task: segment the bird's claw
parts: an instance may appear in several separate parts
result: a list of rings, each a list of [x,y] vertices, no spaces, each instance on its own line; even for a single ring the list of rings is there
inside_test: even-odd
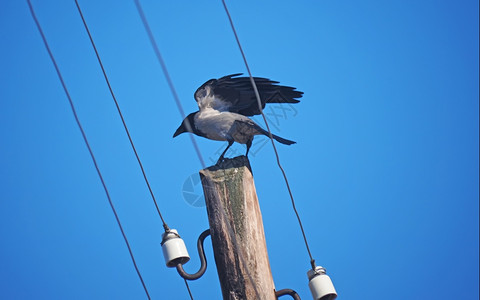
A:
[[[220,157],[219,158],[216,164],[217,165],[218,165],[226,159],[222,156]]]

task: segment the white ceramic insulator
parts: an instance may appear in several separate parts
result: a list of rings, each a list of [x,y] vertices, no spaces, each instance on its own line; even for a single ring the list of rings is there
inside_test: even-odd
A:
[[[190,259],[189,255],[184,242],[180,237],[178,237],[176,229],[170,229],[170,231],[163,233],[163,237],[162,246],[163,253],[167,267],[176,267],[177,264],[183,264],[189,261]]]
[[[333,300],[337,298],[337,294],[332,282],[329,276],[325,274],[325,270],[321,267],[317,267],[315,271],[310,270],[306,273],[309,278],[309,287],[312,294],[314,300]]]

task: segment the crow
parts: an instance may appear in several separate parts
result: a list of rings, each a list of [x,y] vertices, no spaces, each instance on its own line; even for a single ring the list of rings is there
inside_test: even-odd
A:
[[[247,148],[245,156],[247,157],[255,135],[262,135],[269,136],[268,132],[247,117],[261,114],[259,106],[249,77],[239,77],[243,73],[238,73],[207,81],[198,88],[194,94],[199,110],[188,115],[175,132],[173,138],[185,132],[190,132],[208,139],[220,141],[227,141],[228,145],[218,159],[217,164],[224,160],[224,155],[234,142],[245,144]],[[278,85],[279,82],[264,78],[253,77],[259,93],[263,110],[267,103],[296,103],[301,102],[295,98],[301,98],[303,93],[292,87]],[[296,142],[272,134],[273,139],[288,146]]]

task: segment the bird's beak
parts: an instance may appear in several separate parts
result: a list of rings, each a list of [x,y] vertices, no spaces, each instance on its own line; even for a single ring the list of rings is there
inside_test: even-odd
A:
[[[185,118],[182,122],[182,123],[178,128],[174,134],[173,137],[175,137],[185,132],[194,132],[192,128],[192,120],[191,122],[192,116],[195,114],[191,114]]]
[[[183,121],[182,123],[175,132],[173,136],[173,138],[174,138],[182,133],[186,132],[186,130]]]

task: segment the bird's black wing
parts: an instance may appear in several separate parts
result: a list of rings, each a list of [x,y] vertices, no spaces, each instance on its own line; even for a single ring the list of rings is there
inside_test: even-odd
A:
[[[260,113],[256,96],[249,77],[239,77],[242,73],[225,76],[219,79],[212,79],[206,82],[196,91],[195,96],[200,108],[208,102],[209,106],[217,110],[235,112],[247,116],[252,116]],[[295,98],[302,98],[303,92],[297,91],[296,88],[286,86],[278,85],[278,82],[266,78],[254,77],[255,82],[260,95],[263,110],[266,103],[297,103],[300,101]]]

